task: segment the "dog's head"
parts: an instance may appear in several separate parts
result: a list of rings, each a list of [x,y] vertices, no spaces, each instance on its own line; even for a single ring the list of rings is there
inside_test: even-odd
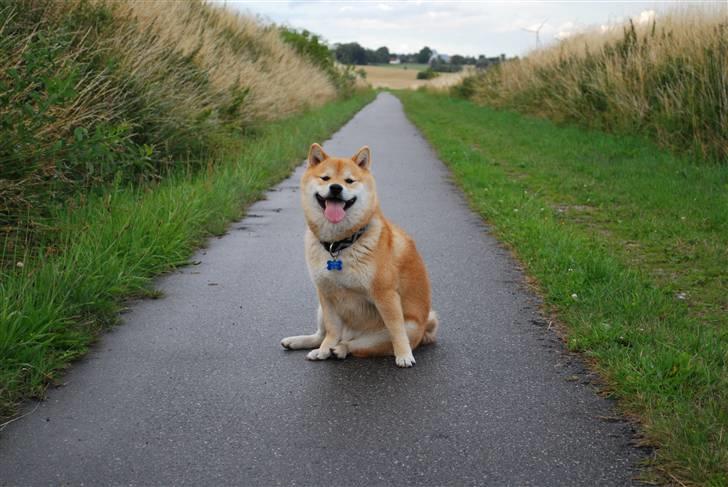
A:
[[[376,210],[378,204],[375,183],[370,171],[370,151],[368,147],[363,147],[351,158],[329,157],[319,144],[313,143],[309,151],[308,166],[301,180],[301,193],[305,217],[311,230],[321,241],[333,241],[345,238],[368,222]]]

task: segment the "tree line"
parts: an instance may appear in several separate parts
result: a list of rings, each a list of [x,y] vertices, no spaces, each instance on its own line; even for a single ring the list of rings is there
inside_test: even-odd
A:
[[[385,46],[379,48],[375,50],[366,48],[355,42],[349,43],[340,43],[333,46],[334,54],[337,61],[343,64],[363,65],[374,64],[388,64],[393,57],[404,63],[415,63],[424,64],[428,63],[434,51],[426,45],[416,53],[402,54],[391,53],[389,49]],[[481,54],[477,58],[473,56],[465,56],[456,54],[449,57],[449,64],[460,66],[465,65],[471,65],[488,64],[488,60],[494,59]]]

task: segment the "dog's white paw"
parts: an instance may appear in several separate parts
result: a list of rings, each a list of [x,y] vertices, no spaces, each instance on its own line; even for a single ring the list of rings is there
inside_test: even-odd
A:
[[[348,346],[344,344],[341,343],[339,344],[333,348],[332,353],[333,351],[334,356],[339,359],[345,359],[348,355],[349,353]]]
[[[290,350],[307,349],[314,348],[319,346],[323,338],[315,334],[313,335],[309,335],[293,336],[287,337],[281,340],[281,345],[285,348]]]
[[[323,350],[318,348],[309,352],[306,357],[309,360],[324,360],[328,359],[331,355],[331,349]]]
[[[413,352],[409,352],[408,354],[400,356],[395,357],[396,366],[404,368],[412,367],[416,362],[412,353]]]

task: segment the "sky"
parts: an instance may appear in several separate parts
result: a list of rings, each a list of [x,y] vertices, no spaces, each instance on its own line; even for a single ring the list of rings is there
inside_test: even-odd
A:
[[[306,29],[320,35],[329,43],[357,42],[371,50],[386,45],[391,52],[404,53],[416,52],[426,45],[443,54],[480,55],[494,56],[504,53],[509,56],[522,55],[535,48],[587,28],[604,28],[632,17],[645,20],[677,6],[676,2],[634,1],[561,1],[557,2],[513,1],[431,1],[421,0],[399,1],[277,1],[215,0],[229,8],[259,16],[266,21]],[[534,31],[542,24],[538,41]]]

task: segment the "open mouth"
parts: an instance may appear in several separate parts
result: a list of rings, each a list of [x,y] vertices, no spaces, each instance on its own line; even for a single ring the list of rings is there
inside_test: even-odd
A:
[[[346,211],[355,203],[357,198],[355,196],[349,200],[345,200],[338,198],[323,198],[317,193],[315,193],[316,200],[323,210],[324,212],[324,216],[332,223],[338,223],[344,219],[346,215]]]

